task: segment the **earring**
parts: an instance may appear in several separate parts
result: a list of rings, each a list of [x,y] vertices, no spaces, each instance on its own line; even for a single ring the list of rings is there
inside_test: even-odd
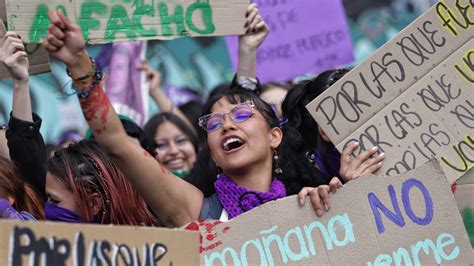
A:
[[[283,172],[284,171],[280,168],[279,163],[279,157],[276,150],[274,150],[274,155],[273,157],[275,162],[275,166],[274,173],[277,174],[282,174]]]

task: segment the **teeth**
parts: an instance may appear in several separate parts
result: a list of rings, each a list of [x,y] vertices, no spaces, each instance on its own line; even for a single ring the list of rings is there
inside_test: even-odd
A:
[[[184,161],[181,159],[176,159],[169,161],[165,164],[172,165],[178,165],[182,163]]]
[[[236,138],[230,138],[226,140],[223,145],[225,150],[229,150],[228,144],[229,145],[231,143],[235,142],[242,143],[242,141],[240,139]]]

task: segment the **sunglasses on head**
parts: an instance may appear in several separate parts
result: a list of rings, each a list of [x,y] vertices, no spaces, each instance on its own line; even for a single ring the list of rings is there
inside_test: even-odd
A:
[[[230,118],[235,122],[241,123],[249,119],[253,114],[252,110],[255,106],[252,101],[248,101],[239,104],[232,108],[229,112],[225,113],[214,113],[206,115],[200,118],[198,122],[201,127],[208,132],[214,131],[218,129],[223,125],[224,121],[224,116],[229,113]]]

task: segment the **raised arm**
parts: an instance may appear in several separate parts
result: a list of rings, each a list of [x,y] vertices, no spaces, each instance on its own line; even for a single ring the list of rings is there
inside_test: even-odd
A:
[[[161,113],[162,112],[167,112],[172,113],[178,116],[182,121],[186,123],[188,127],[189,127],[197,137],[197,131],[196,133],[195,128],[189,120],[180,109],[176,107],[163,91],[161,87],[161,77],[159,72],[152,68],[144,61],[142,64],[142,70],[145,72],[147,81],[149,84],[149,93],[150,95],[157,105]]]
[[[267,25],[261,16],[257,7],[256,4],[251,4],[248,8],[246,14],[247,18],[246,23],[246,34],[239,36],[238,53],[238,65],[237,78],[241,77],[245,77],[256,78],[256,68],[257,48],[262,44],[266,37],[269,33],[269,29]]]
[[[10,73],[13,80],[13,116],[21,120],[29,122],[33,122],[29,89],[29,77],[28,70],[29,64],[26,51],[19,35],[15,32],[10,31],[3,36],[1,42],[0,59]]]
[[[19,168],[25,181],[33,185],[43,199],[46,199],[45,189],[46,167],[47,155],[43,139],[39,131],[41,124],[41,119],[32,113],[29,89],[29,77],[28,70],[29,64],[27,54],[19,35],[14,32],[8,32],[1,38],[0,45],[0,60],[9,72],[13,80],[13,107],[8,129],[6,133],[8,143],[10,158]]]
[[[161,221],[167,226],[172,227],[183,225],[198,218],[204,197],[201,192],[193,186],[170,173],[151,156],[138,145],[131,141],[125,132],[115,112],[101,86],[92,63],[85,48],[85,44],[80,28],[59,12],[50,11],[49,16],[52,23],[49,27],[44,45],[48,52],[66,64],[74,81],[74,85],[79,92],[79,99],[85,118],[97,141],[124,173]]]

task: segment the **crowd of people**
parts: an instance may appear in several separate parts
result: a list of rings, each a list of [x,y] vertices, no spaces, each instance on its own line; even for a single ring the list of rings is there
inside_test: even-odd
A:
[[[301,206],[308,200],[319,217],[330,208],[330,194],[357,177],[374,172],[381,167],[385,155],[374,147],[354,157],[357,142],[340,153],[304,107],[343,76],[349,70],[339,69],[325,71],[313,79],[292,84],[260,84],[255,74],[257,49],[270,33],[255,4],[251,4],[246,13],[246,34],[239,37],[239,57],[238,70],[233,81],[212,91],[204,104],[198,101],[190,108],[177,108],[160,89],[160,74],[143,62],[142,68],[150,85],[150,95],[159,107],[161,112],[150,118],[143,129],[125,116],[117,115],[102,87],[104,76],[99,66],[90,58],[79,26],[64,16],[61,10],[49,12],[50,23],[43,46],[49,54],[65,64],[90,130],[83,139],[76,136],[63,139],[51,152],[47,149],[40,132],[42,118],[32,112],[29,91],[28,57],[19,34],[7,31],[0,48],[0,60],[10,73],[14,83],[11,116],[7,127],[0,129],[0,138],[6,138],[6,145],[0,145],[0,217],[5,219],[61,221],[65,222],[176,227],[181,227],[195,220],[210,219],[225,221],[238,216],[264,203],[295,194]]]

